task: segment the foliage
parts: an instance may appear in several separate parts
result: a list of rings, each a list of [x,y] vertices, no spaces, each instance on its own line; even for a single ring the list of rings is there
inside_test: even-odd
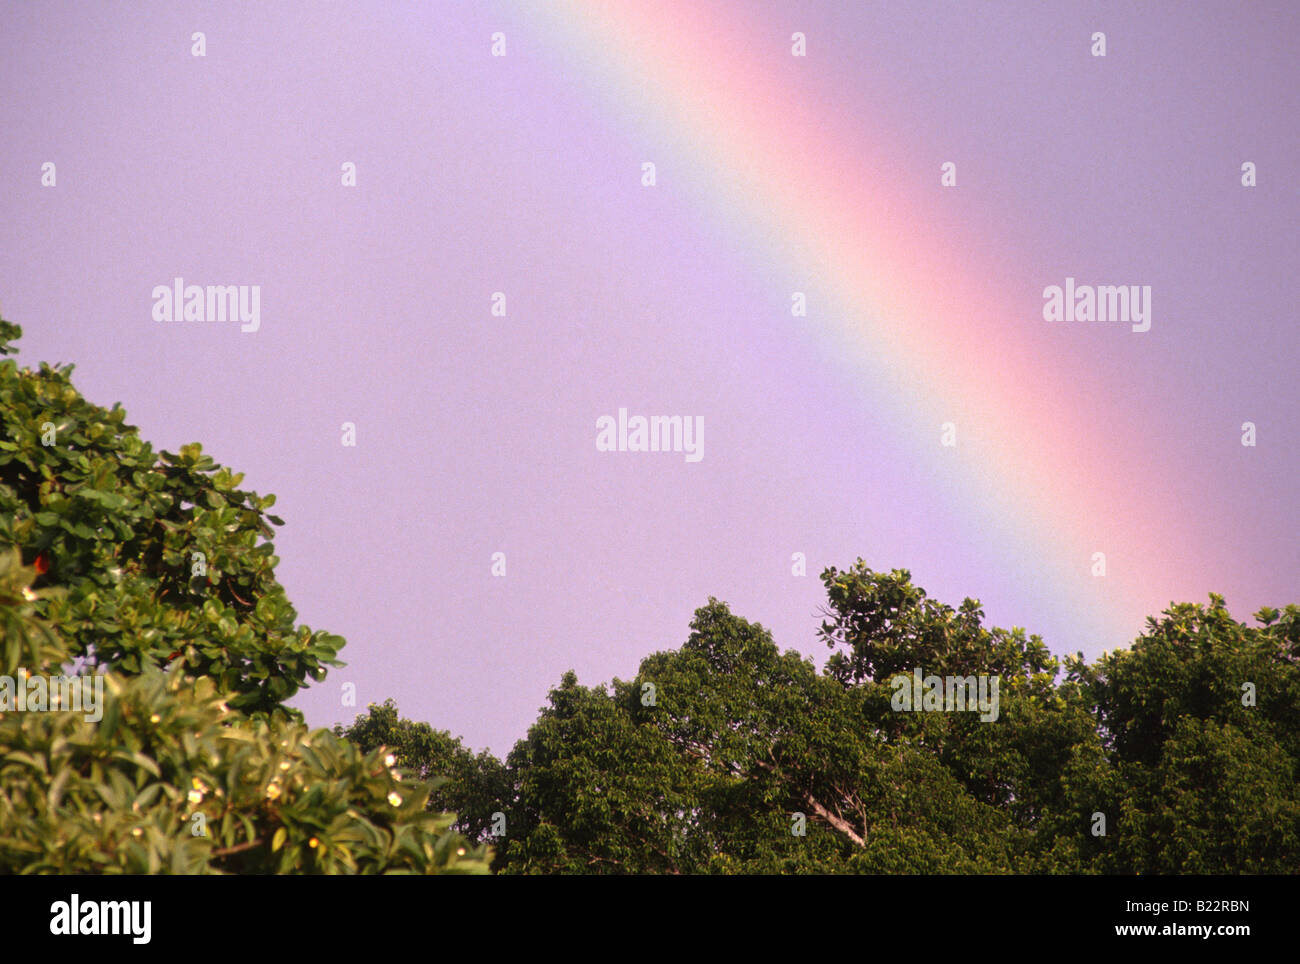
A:
[[[509,818],[493,869],[511,873],[1293,873],[1300,864],[1300,796],[1296,783],[1300,746],[1300,609],[1262,610],[1255,628],[1232,620],[1219,596],[1209,606],[1172,606],[1135,643],[1088,666],[1080,657],[1067,659],[1065,679],[1040,639],[1018,630],[985,629],[979,602],[968,599],[957,609],[930,601],[906,571],[873,572],[860,560],[849,570],[824,572],[830,606],[822,633],[834,651],[822,673],[795,652],[780,653],[766,630],[737,617],[715,599],[697,611],[684,646],[645,658],[633,680],[586,688],[567,672],[534,725],[501,765],[443,740],[421,756],[449,780],[442,792],[463,806],[462,818],[479,827],[493,810]],[[917,666],[928,675],[998,675],[1000,711],[996,723],[962,712],[903,713],[892,708],[890,679]],[[389,705],[371,708],[371,729],[397,745],[413,744],[403,733],[424,732]],[[1259,703],[1243,705],[1244,682],[1254,682]]]
[[[274,575],[272,498],[237,489],[242,480],[191,445],[155,455],[121,412],[89,405],[70,384],[71,367],[22,368],[5,359],[0,372],[0,691],[75,665],[103,680],[102,720],[62,705],[49,712],[18,711],[0,702],[0,872],[355,873],[1293,873],[1300,867],[1300,606],[1260,610],[1254,627],[1232,619],[1223,600],[1170,606],[1136,641],[1089,664],[1079,655],[1057,661],[1039,636],[987,626],[977,599],[954,608],[930,599],[905,570],[875,572],[863,562],[822,573],[829,604],[820,631],[831,652],[822,671],[714,598],[696,612],[684,645],[643,659],[634,678],[588,688],[566,672],[536,722],[503,761],[427,724],[402,719],[390,700],[343,726],[310,732],[283,701],[337,662],[342,639],[300,625]],[[966,712],[899,712],[894,681],[918,669],[926,676],[997,679],[997,720]],[[0,319],[0,356],[11,354],[20,329]]]
[[[453,816],[427,812],[429,786],[394,773],[380,750],[368,753],[322,729],[314,732],[282,714],[251,720],[230,709],[210,679],[182,675],[180,666],[165,671],[152,667],[132,678],[111,671],[104,675],[100,720],[84,710],[0,713],[0,870],[19,873],[266,873],[485,872],[489,854],[449,831]],[[15,678],[21,666],[33,676],[55,672],[63,656],[53,629],[33,615],[34,604],[7,591],[0,596],[5,642],[0,675]],[[23,575],[14,551],[0,575],[7,590]]]
[[[148,665],[181,664],[187,673],[212,678],[237,709],[257,714],[280,706],[309,680],[322,680],[343,642],[340,637],[295,625],[296,614],[274,576],[273,526],[283,521],[267,512],[276,499],[237,488],[244,477],[216,464],[197,444],[182,446],[179,453],[155,452],[126,421],[121,406],[106,410],[85,401],[71,384],[72,366],[30,369],[0,361],[0,545],[19,546],[26,564],[38,566],[37,587],[59,586],[65,593],[46,602],[43,615],[59,627],[73,655],[134,675]],[[7,354],[20,329],[6,321],[0,332],[0,347]]]
[[[1116,814],[1117,840],[1101,857],[1102,871],[1128,873],[1296,873],[1300,860],[1300,607],[1290,605],[1282,612],[1267,607],[1255,615],[1260,628],[1233,621],[1221,596],[1211,593],[1209,606],[1183,603],[1167,609],[1162,620],[1149,619],[1147,632],[1129,649],[1107,654],[1090,667],[1079,657],[1071,662],[1071,673],[1096,720],[1113,772],[1107,812]]]
[[[69,382],[70,368],[21,369],[7,359],[0,372],[0,634],[0,873],[486,873],[492,853],[451,830],[453,815],[429,812],[430,786],[395,770],[383,750],[366,751],[326,730],[311,731],[282,702],[309,678],[320,679],[344,640],[293,625],[294,613],[275,578],[269,526],[281,521],[264,513],[274,499],[236,490],[240,479],[189,446],[158,461],[117,407],[108,412],[83,401]],[[0,354],[9,354],[20,329],[0,319]],[[55,682],[71,668],[83,688],[74,692]],[[209,566],[201,577],[190,568],[193,552],[203,552]],[[50,705],[17,703],[18,688]]]
[[[436,731],[426,723],[416,723],[399,718],[397,708],[390,699],[381,705],[371,704],[366,715],[358,715],[350,727],[334,726],[334,734],[351,742],[366,752],[380,750],[395,757],[397,769],[430,784],[429,808],[439,811],[449,811],[457,815],[455,829],[473,842],[491,842],[495,814],[509,795],[509,785],[504,765],[486,750],[475,756],[457,739],[445,731]]]

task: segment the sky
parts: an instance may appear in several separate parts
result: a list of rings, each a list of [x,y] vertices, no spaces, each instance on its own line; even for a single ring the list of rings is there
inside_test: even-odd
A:
[[[346,664],[292,700],[314,725],[332,726],[391,696],[403,713],[503,755],[523,736],[566,669],[588,685],[634,677],[642,657],[683,645],[694,610],[715,596],[821,666],[825,567],[905,568],[937,600],[980,599],[990,626],[1025,627],[1058,655],[1126,647],[1163,608],[1221,593],[1235,618],[1300,600],[1298,241],[1300,7],[1285,3],[1150,3],[482,1],[477,3],[3,4],[0,15],[0,311],[24,328],[19,360],[76,363],[75,384],[95,404],[122,403],[145,439],[170,452],[194,440],[256,492],[276,494],[278,575],[304,624],[344,636]],[[698,458],[683,451],[601,451],[598,422],[620,412],[703,425]],[[175,278],[187,285],[257,287],[254,322],[157,320]],[[1050,287],[1134,286],[1147,321],[1049,320]]]

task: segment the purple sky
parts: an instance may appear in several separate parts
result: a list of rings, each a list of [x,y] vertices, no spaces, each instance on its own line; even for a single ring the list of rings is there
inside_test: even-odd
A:
[[[999,557],[958,498],[916,483],[925,463],[872,415],[859,387],[789,331],[789,278],[765,275],[710,216],[673,188],[671,172],[694,161],[655,146],[636,113],[617,113],[546,34],[507,3],[205,5],[11,3],[0,10],[0,308],[25,329],[20,360],[75,362],[81,393],[104,407],[120,400],[145,438],[168,451],[195,440],[257,492],[277,494],[279,575],[305,624],[346,636],[345,666],[295,700],[314,725],[332,725],[391,695],[404,713],[504,754],[524,733],[562,672],[573,667],[585,684],[632,676],[645,654],[682,645],[693,610],[715,595],[822,664],[826,651],[816,640],[824,565],[905,568],[937,599],[981,598],[992,623],[1040,632],[1054,652],[1112,650],[1130,639],[1099,637],[1097,612],[1075,612],[1034,580],[1032,560]],[[1298,11],[1290,4],[1143,4],[1023,5],[798,3],[709,5],[784,44],[793,28],[814,40],[799,94],[846,138],[937,184],[936,156],[962,157],[962,205],[952,223],[1038,312],[1037,291],[1067,272],[1157,281],[1157,298],[1186,318],[1179,337],[1094,339],[1086,372],[1115,393],[1097,408],[1184,411],[1198,431],[1152,442],[1163,454],[1144,484],[1168,491],[1195,525],[1219,525],[1232,566],[1210,571],[1240,620],[1262,605],[1300,602],[1297,297]],[[153,321],[151,291],[180,275],[189,283],[261,285],[261,329]],[[703,415],[705,456],[604,454],[594,449],[596,419],[625,406],[634,414]],[[1077,52],[1094,28],[1107,31],[1115,78],[1078,96],[1095,64]],[[1269,430],[1247,471],[1233,446],[1243,410]],[[662,157],[656,190],[639,185],[641,160]],[[935,246],[935,260],[961,270],[963,249]],[[1238,186],[1240,161],[1258,164],[1259,187]],[[506,61],[488,55],[496,30],[510,38]],[[808,577],[790,576],[791,552],[807,553]],[[358,708],[340,706],[341,683],[357,684]],[[357,187],[340,186],[342,162],[357,163]],[[492,292],[507,293],[507,317],[490,315]],[[340,445],[341,423],[356,423],[357,447]],[[191,56],[192,32],[206,32],[207,57]],[[43,162],[57,164],[57,186],[41,187]],[[507,576],[491,576],[495,551],[506,552]]]

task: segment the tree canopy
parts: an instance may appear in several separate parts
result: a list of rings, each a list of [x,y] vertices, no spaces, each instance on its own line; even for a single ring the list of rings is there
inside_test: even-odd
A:
[[[987,626],[977,599],[952,607],[929,598],[906,570],[826,569],[825,666],[776,645],[770,633],[713,598],[696,611],[683,645],[646,656],[631,679],[587,687],[565,672],[527,733],[502,760],[428,724],[404,719],[390,700],[341,727],[311,730],[285,700],[339,663],[342,638],[300,624],[275,575],[273,498],[239,488],[243,479],[192,445],[155,453],[116,405],[107,411],[83,399],[71,383],[72,366],[23,367],[4,357],[0,371],[0,873],[1107,873],[1294,873],[1300,862],[1300,606],[1260,609],[1251,625],[1233,620],[1222,597],[1170,606],[1136,640],[1089,663],[1079,654],[1058,660],[1039,636]],[[20,329],[0,318],[0,356],[12,355]]]
[[[0,872],[117,873],[377,873],[486,872],[491,853],[450,829],[455,816],[429,811],[430,785],[398,769],[384,747],[366,752],[326,730],[311,731],[283,700],[334,665],[343,639],[299,625],[274,572],[272,497],[239,490],[240,478],[189,444],[177,454],[152,452],[118,406],[106,411],[84,400],[70,382],[71,366],[24,368],[7,358],[0,363],[0,737]],[[21,329],[0,319],[0,355],[10,355]]]
[[[1221,598],[1169,608],[1133,645],[1088,664],[1079,656],[1057,661],[1038,636],[984,627],[982,607],[970,598],[954,609],[929,599],[906,571],[874,572],[861,560],[848,570],[823,572],[830,606],[821,634],[832,651],[823,672],[793,650],[781,653],[764,628],[738,617],[715,598],[697,611],[684,646],[646,657],[634,678],[586,688],[566,672],[528,733],[501,762],[425,725],[402,720],[392,702],[372,707],[341,733],[367,744],[401,745],[423,775],[445,777],[441,799],[460,813],[460,828],[496,845],[495,870],[508,873],[1293,873],[1300,864],[1300,791],[1297,787],[1300,609],[1262,610],[1254,627],[1231,620]],[[927,676],[1000,676],[998,718],[987,722],[973,712],[898,712],[892,681],[920,667]]]

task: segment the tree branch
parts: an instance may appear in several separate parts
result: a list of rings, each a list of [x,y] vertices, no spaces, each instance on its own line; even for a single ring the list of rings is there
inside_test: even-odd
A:
[[[228,856],[253,849],[260,846],[264,843],[264,838],[258,837],[251,841],[231,846],[232,847],[216,849],[212,851],[212,857],[223,857]]]
[[[865,847],[866,843],[865,838],[854,830],[851,824],[838,815],[831,812],[818,801],[810,791],[802,791],[800,795],[812,811],[829,825],[843,834],[859,847]],[[773,773],[778,770],[774,765],[760,759],[755,762],[761,767]]]

